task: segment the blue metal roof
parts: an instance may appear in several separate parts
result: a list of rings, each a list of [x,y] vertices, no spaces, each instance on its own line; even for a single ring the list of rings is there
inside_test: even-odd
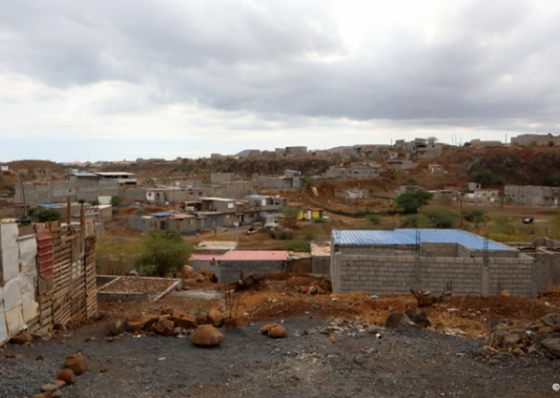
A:
[[[334,244],[349,246],[390,245],[416,245],[416,229],[396,229],[392,231],[352,230],[332,230],[332,236]],[[420,241],[431,243],[458,243],[473,249],[484,250],[484,238],[461,230],[453,229],[418,229],[420,232]],[[488,250],[517,250],[511,247],[489,240],[488,245]]]
[[[169,216],[175,213],[172,211],[163,211],[161,212],[151,213],[149,214],[155,217],[164,217]]]

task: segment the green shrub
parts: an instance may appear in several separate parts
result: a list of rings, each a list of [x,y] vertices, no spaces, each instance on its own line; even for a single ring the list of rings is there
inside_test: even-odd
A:
[[[426,191],[422,190],[418,190],[414,191],[408,191],[398,196],[395,200],[395,204],[398,209],[402,212],[406,214],[413,214],[417,213],[420,208],[428,203],[433,196],[432,194]]]
[[[370,214],[366,215],[366,218],[371,224],[376,225],[376,226],[381,224],[383,220],[383,217],[377,214]]]
[[[179,232],[172,230],[167,230],[163,231],[157,230],[153,230],[144,240],[145,251],[139,259],[139,263],[142,267],[142,271],[145,273],[149,271],[160,276],[164,276],[171,271],[179,271],[187,261],[193,250],[192,246],[184,242],[182,237]]]
[[[445,207],[430,207],[422,210],[421,215],[424,216],[430,220],[430,224],[435,228],[451,228],[454,226],[455,222],[458,217],[458,214],[449,208]]]
[[[98,274],[107,275],[124,275],[136,266],[138,261],[145,249],[142,240],[138,239],[132,240],[125,240],[116,242],[104,237],[96,240],[96,265]]]
[[[119,196],[115,196],[111,197],[111,204],[113,207],[117,207],[122,204],[122,198]]]
[[[313,223],[318,224],[327,223],[328,221],[326,219],[322,218],[313,218],[312,221]]]
[[[46,222],[50,222],[60,220],[61,216],[59,212],[53,209],[44,207],[36,207],[29,210],[29,215],[34,221],[43,223]]]
[[[486,211],[479,209],[474,209],[464,212],[463,215],[464,219],[475,224],[475,228],[478,228],[479,223],[484,223],[487,217],[486,216]]]
[[[297,240],[293,240],[286,244],[286,250],[290,251],[299,252],[310,252],[310,243],[305,240],[299,239]]]

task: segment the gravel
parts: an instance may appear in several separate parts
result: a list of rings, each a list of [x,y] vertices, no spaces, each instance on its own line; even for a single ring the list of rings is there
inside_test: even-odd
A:
[[[289,332],[288,338],[275,340],[257,333],[264,323],[249,325],[244,329],[225,330],[225,338],[220,347],[205,349],[192,346],[188,338],[177,338],[120,336],[110,343],[101,337],[87,343],[88,327],[82,328],[63,341],[59,338],[46,342],[37,342],[30,346],[7,346],[4,351],[24,355],[23,359],[0,359],[0,398],[21,397],[38,393],[41,385],[52,381],[67,355],[81,350],[86,357],[88,370],[77,378],[77,384],[63,388],[65,397],[81,398],[194,397],[332,397],[507,397],[550,396],[553,382],[560,382],[560,362],[534,357],[516,358],[507,354],[499,354],[487,363],[478,362],[474,353],[483,345],[477,341],[439,334],[433,331],[381,331],[381,339],[366,331],[336,334],[334,340],[322,332],[329,324],[320,318],[299,317],[286,319],[283,325]],[[40,362],[34,359],[41,354],[46,358]]]

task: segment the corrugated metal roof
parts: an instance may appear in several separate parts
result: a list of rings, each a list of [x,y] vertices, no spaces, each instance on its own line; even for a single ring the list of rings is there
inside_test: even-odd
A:
[[[264,250],[262,251],[230,251],[224,254],[220,260],[223,261],[286,261],[288,257],[288,251],[268,251]]]
[[[416,245],[416,229],[395,229],[394,231],[390,231],[336,230],[332,230],[332,237],[335,244],[346,246],[392,245]],[[484,238],[461,230],[451,229],[420,229],[420,242],[437,243],[458,243],[473,249],[484,250]],[[514,248],[489,240],[488,247],[489,250],[515,250]]]

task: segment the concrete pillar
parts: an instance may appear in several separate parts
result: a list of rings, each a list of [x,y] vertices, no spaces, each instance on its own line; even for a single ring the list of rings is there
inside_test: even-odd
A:
[[[483,296],[488,296],[489,294],[489,267],[488,267],[483,264],[481,265],[482,269],[482,277],[481,284],[482,282],[482,287],[481,291]]]

